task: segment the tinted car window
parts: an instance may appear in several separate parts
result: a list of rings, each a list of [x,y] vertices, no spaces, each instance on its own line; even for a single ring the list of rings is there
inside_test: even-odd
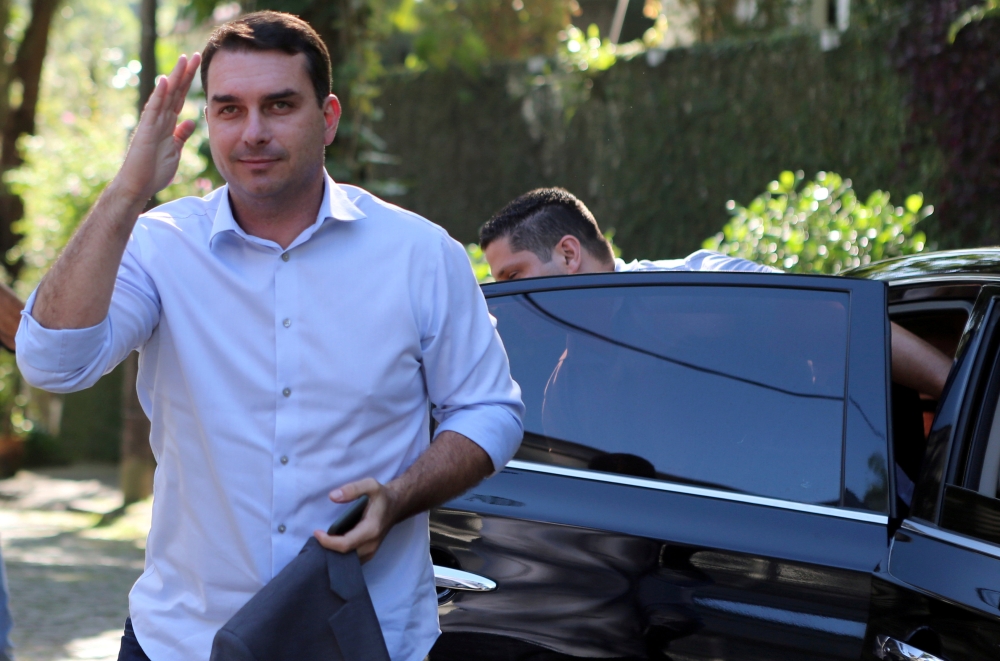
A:
[[[847,293],[775,288],[683,286],[642,286],[567,290],[490,298],[490,307],[510,357],[513,375],[521,386],[526,407],[525,436],[518,459],[711,487],[808,503],[839,503],[847,352],[848,297]]]

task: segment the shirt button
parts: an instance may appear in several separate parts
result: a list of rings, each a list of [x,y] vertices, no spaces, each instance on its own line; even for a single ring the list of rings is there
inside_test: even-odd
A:
[[[285,388],[284,390],[283,388],[282,394],[286,397],[290,397],[291,393],[291,389],[287,388]]]
[[[287,318],[285,319],[284,319],[282,323],[285,328],[289,328],[291,324],[291,320]]]
[[[285,465],[286,464],[287,464],[289,460],[287,456],[282,456],[280,459],[281,464]]]
[[[281,258],[283,261],[288,262],[290,258],[290,257],[289,253],[285,252],[286,253],[282,253]]]
[[[286,529],[286,525],[282,524],[278,526],[278,529],[279,533],[285,533]]]

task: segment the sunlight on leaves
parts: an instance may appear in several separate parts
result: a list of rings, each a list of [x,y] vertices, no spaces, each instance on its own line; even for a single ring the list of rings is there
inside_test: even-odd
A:
[[[891,205],[889,193],[877,190],[862,201],[853,189],[851,181],[835,173],[819,172],[813,181],[803,182],[804,173],[785,171],[769,185],[767,191],[744,206],[728,201],[727,208],[732,218],[722,231],[704,242],[703,247],[729,255],[741,257],[790,272],[809,273],[835,273],[882,259],[921,252],[928,246],[925,234],[916,229],[917,224],[933,212],[933,207],[924,205],[923,195],[908,195],[902,207]]]

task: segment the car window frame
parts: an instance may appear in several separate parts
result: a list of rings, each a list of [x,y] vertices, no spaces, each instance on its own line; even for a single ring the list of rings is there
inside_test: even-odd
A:
[[[978,493],[986,442],[995,423],[1000,396],[1000,284],[994,282],[981,287],[974,304],[956,356],[956,361],[929,438],[928,451],[918,490],[922,497],[911,516],[918,521],[926,521],[938,535],[947,535],[965,547],[975,542],[977,547],[986,545],[1000,554],[1000,537],[993,531],[976,531],[976,519],[989,518],[995,525],[1000,509],[1000,501]]]
[[[849,299],[846,391],[848,402],[845,406],[841,459],[841,492],[839,505],[815,505],[746,494],[735,494],[687,485],[622,476],[604,477],[591,471],[558,469],[559,474],[713,497],[806,511],[814,511],[884,524],[895,515],[895,481],[891,443],[890,370],[889,320],[887,310],[888,287],[886,282],[840,276],[773,273],[648,271],[644,272],[610,273],[535,278],[484,284],[483,291],[487,298],[537,292],[615,287],[680,285],[799,289],[847,293]],[[885,466],[882,477],[887,488],[881,510],[849,506],[846,502],[848,481],[857,479],[857,457],[872,449],[873,445]],[[882,354],[882,361],[871,361],[872,352]],[[868,410],[863,409],[858,400],[865,402]],[[550,469],[537,469],[541,472],[558,472]],[[524,468],[521,461],[511,466]]]
[[[983,344],[994,311],[1000,314],[1000,283],[996,277],[989,282],[980,283],[956,355],[954,365],[950,373],[929,434],[927,451],[916,487],[909,517],[935,527],[939,525],[945,487],[965,478],[969,446],[980,416],[975,412],[985,393],[984,373],[987,348]]]

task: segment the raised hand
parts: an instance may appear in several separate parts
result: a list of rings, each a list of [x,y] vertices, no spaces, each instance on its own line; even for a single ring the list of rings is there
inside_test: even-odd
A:
[[[178,117],[183,107],[186,96],[201,61],[200,55],[196,53],[189,59],[182,54],[170,75],[160,78],[142,113],[121,170],[116,178],[118,191],[145,201],[167,186],[176,173],[183,145],[194,131],[195,121],[189,120],[177,124]]]

